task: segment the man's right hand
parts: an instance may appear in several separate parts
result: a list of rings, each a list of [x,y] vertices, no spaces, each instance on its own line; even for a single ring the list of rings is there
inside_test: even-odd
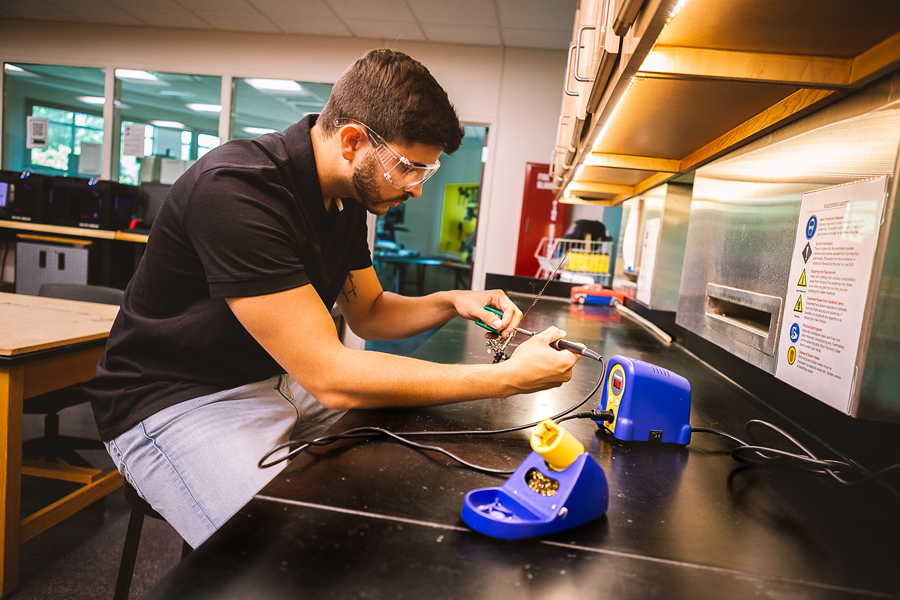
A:
[[[572,369],[581,357],[571,352],[552,348],[550,344],[566,336],[566,332],[552,326],[537,334],[517,347],[510,359],[500,365],[508,371],[508,383],[519,389],[521,393],[529,393],[558,387],[572,378]]]

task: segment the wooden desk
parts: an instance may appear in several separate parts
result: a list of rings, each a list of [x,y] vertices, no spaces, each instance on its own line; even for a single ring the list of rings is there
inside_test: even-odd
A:
[[[110,240],[127,241],[139,243],[147,243],[149,232],[138,233],[126,230],[120,230],[116,231],[52,225],[48,224],[14,221],[0,220],[0,229],[9,229],[47,234],[64,235],[77,237]]]
[[[21,456],[23,411],[23,401],[31,397],[83,381],[93,375],[119,307],[4,293],[0,293],[0,457],[6,457],[0,461],[0,593],[5,596],[17,586],[19,545],[121,486],[123,479],[117,471],[106,472],[37,461],[23,461]],[[20,520],[21,478],[23,474],[83,483],[79,489],[47,507]]]
[[[731,458],[731,442],[697,432],[688,446],[620,441],[583,419],[563,423],[604,469],[610,486],[609,512],[595,521],[555,534],[515,541],[490,538],[467,528],[460,515],[464,494],[471,489],[502,485],[502,479],[464,469],[440,455],[422,452],[380,439],[338,443],[300,456],[143,598],[147,600],[287,600],[297,598],[433,598],[467,600],[503,598],[645,600],[651,598],[706,600],[786,598],[899,598],[900,574],[896,567],[896,541],[900,531],[900,498],[877,485],[846,489],[824,478],[789,469],[747,469]],[[809,432],[789,421],[676,344],[664,347],[653,335],[608,307],[573,306],[545,298],[531,310],[522,326],[539,331],[553,324],[607,357],[618,354],[652,362],[688,378],[692,386],[691,424],[716,428],[744,437],[743,423],[759,417],[783,427],[809,448],[827,454]],[[575,367],[572,380],[559,388],[527,396],[418,409],[350,411],[333,426],[332,433],[366,425],[399,431],[496,429],[526,423],[554,414],[583,398],[597,380],[600,365],[584,359]],[[441,446],[471,462],[495,468],[516,468],[529,453],[529,430],[500,435],[417,438],[419,442]],[[446,363],[488,362],[482,330],[457,318],[427,341],[414,356]]]

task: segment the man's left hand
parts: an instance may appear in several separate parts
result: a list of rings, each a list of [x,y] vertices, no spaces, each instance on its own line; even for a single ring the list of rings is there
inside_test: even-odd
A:
[[[487,290],[485,291],[474,291],[460,294],[454,303],[457,313],[463,318],[480,321],[501,332],[502,337],[508,337],[522,320],[523,314],[519,308],[510,300],[502,290]],[[503,312],[502,318],[494,313],[485,309],[487,305]],[[489,338],[495,337],[492,333],[486,333],[484,337]]]

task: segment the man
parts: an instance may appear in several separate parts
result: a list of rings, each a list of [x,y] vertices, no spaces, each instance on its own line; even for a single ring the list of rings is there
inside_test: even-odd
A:
[[[565,333],[553,327],[522,344],[508,361],[495,365],[445,365],[347,348],[340,343],[329,310],[336,301],[352,330],[364,339],[396,339],[416,335],[458,316],[486,321],[509,335],[523,315],[501,291],[449,291],[411,299],[381,291],[366,242],[366,211],[381,214],[412,197],[419,197],[425,180],[439,167],[438,155],[458,149],[464,133],[445,92],[422,65],[399,51],[375,50],[360,59],[339,79],[321,116],[311,115],[281,133],[226,143],[200,159],[173,186],[154,223],[142,262],[128,287],[95,378],[86,383],[102,439],[121,472],[135,488],[193,546],[197,546],[275,475],[278,469],[258,469],[257,462],[269,450],[290,439],[307,439],[323,433],[346,409],[429,405],[534,392],[567,382],[577,356],[548,347]],[[483,307],[492,305],[504,312],[501,320]]]

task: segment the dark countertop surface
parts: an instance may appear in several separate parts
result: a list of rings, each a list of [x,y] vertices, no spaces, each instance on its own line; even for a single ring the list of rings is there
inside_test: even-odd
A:
[[[464,469],[443,456],[380,439],[344,441],[300,455],[255,498],[146,596],[150,598],[500,598],[900,598],[898,535],[900,531],[900,498],[878,484],[844,488],[823,476],[781,468],[747,468],[731,459],[732,441],[697,432],[688,446],[619,441],[588,420],[570,420],[563,423],[605,470],[610,489],[608,514],[581,526],[543,537],[514,541],[495,539],[470,530],[460,518],[463,496],[471,489],[503,485],[503,478]],[[762,418],[783,427],[811,449],[832,458],[816,439],[674,343],[669,347],[612,308],[584,307],[547,299],[537,303],[522,325],[536,331],[554,324],[607,358],[617,354],[651,362],[688,378],[692,388],[691,425],[721,429],[744,439],[744,422]],[[357,411],[346,414],[331,431],[371,425],[395,431],[442,431],[504,428],[544,419],[582,400],[601,376],[600,364],[583,358],[570,382],[555,390],[501,400],[492,399],[424,409]],[[415,441],[441,446],[471,462],[513,471],[530,452],[530,429],[502,435],[427,437]],[[414,356],[445,363],[490,362],[481,329],[458,318],[439,331]],[[582,408],[596,408],[599,393]]]

